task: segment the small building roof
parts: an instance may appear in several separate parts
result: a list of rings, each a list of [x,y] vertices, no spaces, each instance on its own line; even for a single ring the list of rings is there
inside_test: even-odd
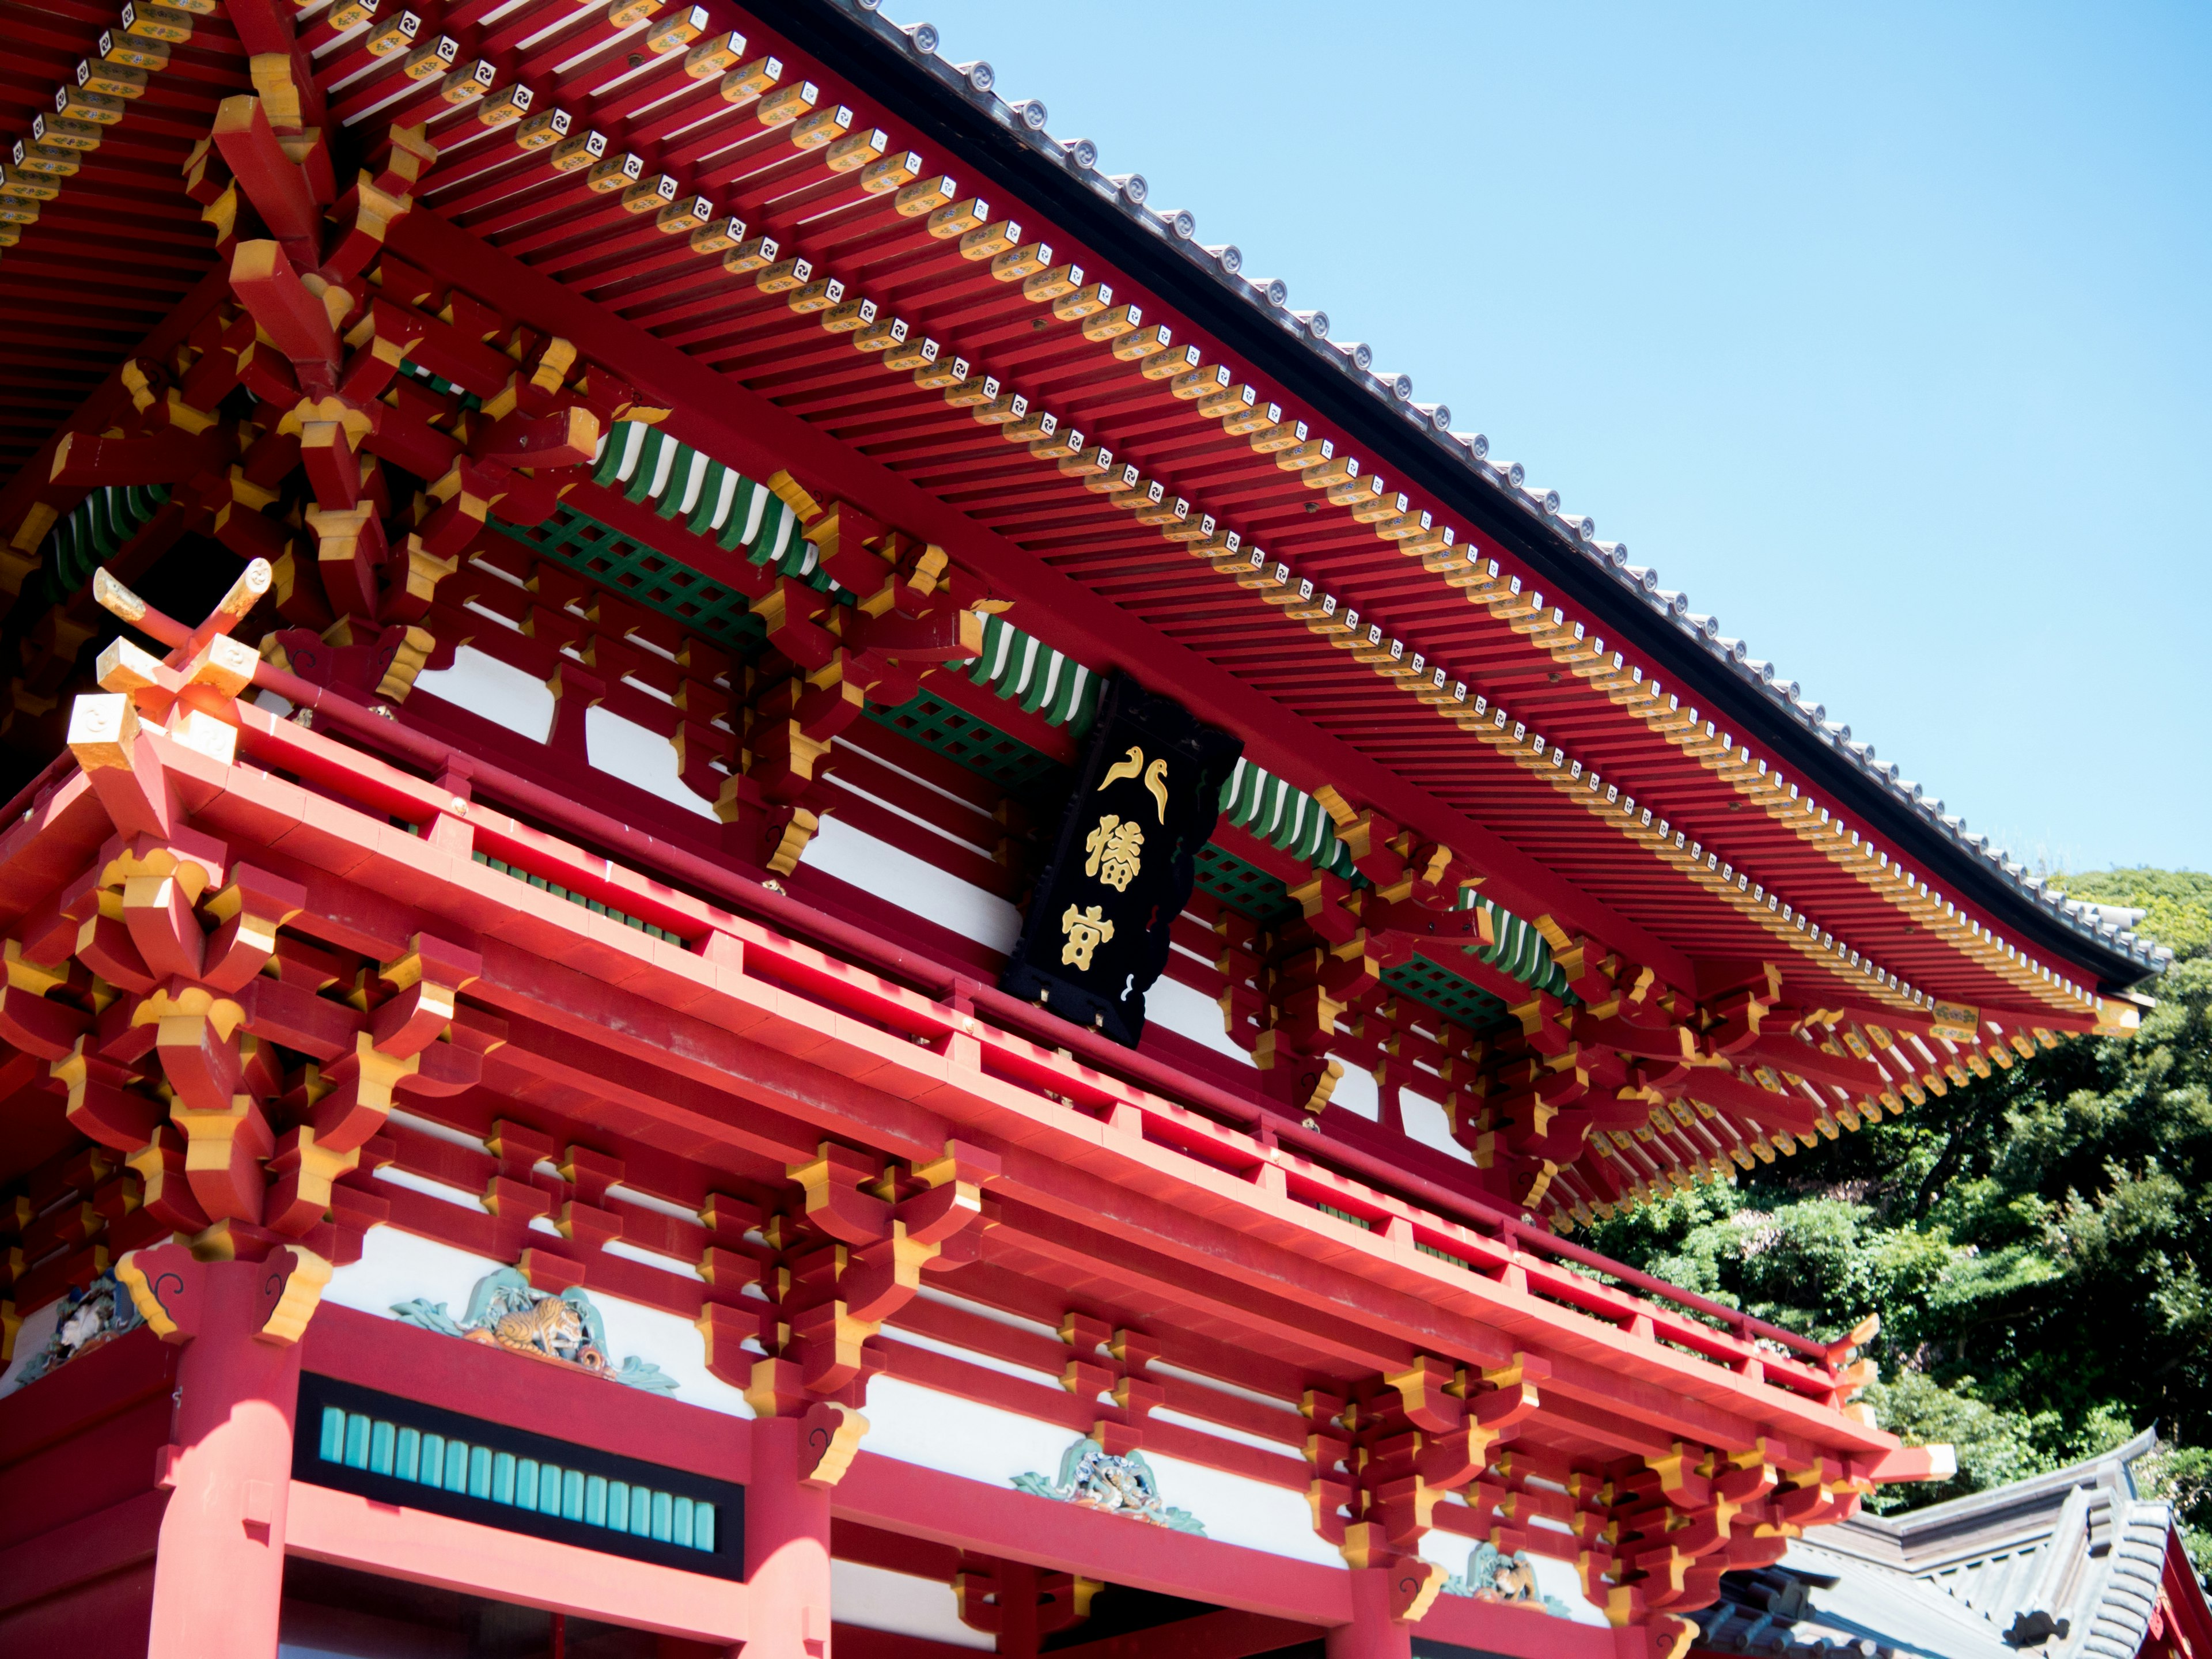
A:
[[[1775,1567],[1727,1575],[1722,1601],[1698,1614],[1700,1650],[1715,1653],[1796,1655],[1824,1652],[1973,1659],[2033,1651],[2046,1659],[2128,1659],[2166,1647],[2172,1620],[2202,1629],[2212,1617],[2174,1529],[2171,1504],[2140,1496],[2132,1466],[2158,1446],[2149,1430],[2121,1447],[2063,1469],[1894,1516],[1864,1515],[1820,1531],[1818,1542],[1796,1540]]]

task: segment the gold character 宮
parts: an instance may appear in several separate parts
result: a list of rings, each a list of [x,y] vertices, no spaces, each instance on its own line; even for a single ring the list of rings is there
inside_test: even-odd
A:
[[[1085,972],[1091,969],[1092,954],[1098,945],[1112,940],[1115,932],[1114,922],[1103,917],[1101,907],[1095,905],[1081,910],[1071,903],[1064,912],[1060,923],[1066,938],[1061,954],[1061,963]]]

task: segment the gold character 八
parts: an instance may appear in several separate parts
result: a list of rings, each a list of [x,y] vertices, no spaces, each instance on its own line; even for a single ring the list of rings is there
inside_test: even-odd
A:
[[[1097,789],[1102,791],[1122,778],[1139,777],[1156,801],[1160,823],[1164,824],[1168,798],[1167,776],[1170,764],[1164,757],[1154,758],[1147,767],[1142,748],[1133,744],[1127,751],[1123,759],[1114,763],[1108,769]]]

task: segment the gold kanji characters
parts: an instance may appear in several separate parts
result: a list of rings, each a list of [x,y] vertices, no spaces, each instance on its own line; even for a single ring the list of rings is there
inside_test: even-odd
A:
[[[1126,892],[1131,882],[1140,873],[1144,836],[1140,824],[1109,813],[1097,823],[1085,841],[1087,855],[1085,875],[1099,879],[1119,892]]]
[[[1072,965],[1084,972],[1091,969],[1092,954],[1098,945],[1112,940],[1115,933],[1114,922],[1103,917],[1101,906],[1092,905],[1083,910],[1070,903],[1062,915],[1061,925],[1065,939],[1060,959],[1063,965]]]

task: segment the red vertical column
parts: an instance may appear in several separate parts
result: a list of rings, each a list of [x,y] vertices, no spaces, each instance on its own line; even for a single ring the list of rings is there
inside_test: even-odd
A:
[[[799,1476],[803,1421],[794,1418],[763,1418],[754,1422],[751,1480],[745,1490],[744,1525],[750,1638],[744,1648],[745,1659],[829,1659],[830,1645],[830,1490],[802,1484]]]
[[[1349,1623],[1330,1628],[1325,1634],[1326,1659],[1410,1659],[1412,1626],[1394,1618],[1390,1571],[1383,1568],[1366,1568],[1350,1571],[1353,1618]]]
[[[300,1364],[299,1347],[258,1340],[255,1334],[270,1313],[266,1263],[234,1261],[198,1264],[205,1296],[196,1335],[181,1348],[167,1483],[173,1491],[158,1535],[149,1659],[273,1659],[277,1645],[284,1550],[283,1540]]]

